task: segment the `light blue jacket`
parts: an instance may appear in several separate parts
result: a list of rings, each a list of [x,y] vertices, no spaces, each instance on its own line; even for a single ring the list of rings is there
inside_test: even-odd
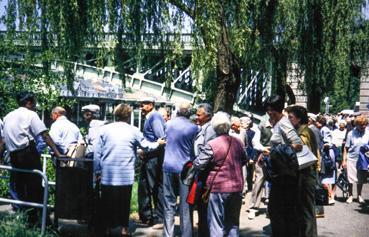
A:
[[[156,142],[147,142],[138,128],[124,122],[115,122],[101,127],[94,148],[94,168],[95,172],[101,172],[101,183],[104,185],[120,186],[125,185],[132,185],[134,181],[135,165],[137,146],[147,151],[155,150],[160,145]]]

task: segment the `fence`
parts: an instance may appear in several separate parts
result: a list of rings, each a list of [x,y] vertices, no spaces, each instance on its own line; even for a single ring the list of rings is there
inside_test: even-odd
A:
[[[43,180],[44,190],[43,198],[43,202],[42,204],[38,203],[16,200],[5,198],[1,198],[0,196],[0,201],[3,202],[7,203],[20,205],[33,207],[42,208],[42,216],[41,231],[41,235],[45,234],[46,222],[47,207],[48,195],[48,191],[49,185],[47,177],[42,171],[36,170],[30,170],[14,168],[9,166],[1,165],[0,164],[0,169],[7,170],[13,172],[20,172],[27,173],[36,174],[41,176]]]

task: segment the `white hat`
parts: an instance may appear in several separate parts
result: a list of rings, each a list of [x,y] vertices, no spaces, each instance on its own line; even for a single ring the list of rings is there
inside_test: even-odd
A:
[[[97,114],[97,116],[100,112],[100,107],[98,105],[92,104],[87,105],[82,107],[82,112],[89,111],[93,113],[93,114]]]
[[[155,103],[155,98],[151,97],[144,97],[138,100],[140,101],[138,102],[143,103]]]
[[[317,116],[317,115],[312,113],[308,113],[308,117],[310,118],[315,122],[316,122]]]

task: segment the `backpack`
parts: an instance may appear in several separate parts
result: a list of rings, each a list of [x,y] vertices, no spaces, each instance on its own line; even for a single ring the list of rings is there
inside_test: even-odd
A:
[[[330,152],[331,148],[329,149],[322,149],[321,151],[321,155],[322,161],[324,168],[324,174],[329,175],[333,174],[336,168],[334,156],[333,159],[330,155]]]

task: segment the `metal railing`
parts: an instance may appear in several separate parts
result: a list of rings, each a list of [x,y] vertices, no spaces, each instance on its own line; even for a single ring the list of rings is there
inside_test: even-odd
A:
[[[0,196],[0,201],[3,202],[7,203],[33,207],[40,208],[42,208],[41,232],[41,236],[45,233],[46,223],[47,205],[48,199],[48,191],[49,185],[47,177],[42,171],[38,170],[30,170],[14,168],[10,166],[0,165],[0,169],[7,170],[13,172],[21,172],[25,173],[36,174],[42,177],[44,185],[43,203],[42,204],[38,203],[22,201],[21,200],[17,200],[6,198],[1,198]]]

